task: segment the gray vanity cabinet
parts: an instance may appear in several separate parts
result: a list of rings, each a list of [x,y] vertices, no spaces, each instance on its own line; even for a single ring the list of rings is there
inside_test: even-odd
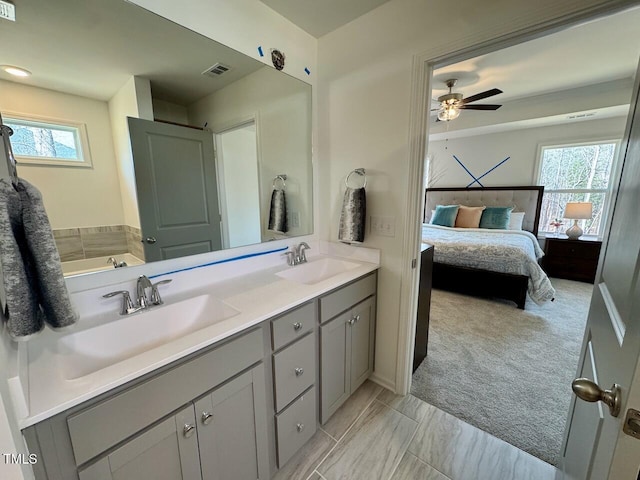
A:
[[[79,473],[80,480],[138,480],[143,479],[166,480],[201,480],[198,447],[198,438],[195,434],[195,412],[192,404],[136,437],[103,458],[83,471]],[[194,427],[192,433],[185,434],[186,425]]]
[[[220,480],[244,480],[269,479],[267,424],[266,420],[264,382],[264,371],[261,365],[241,375],[230,382],[195,402],[195,409],[197,420],[197,432],[203,479]]]
[[[376,275],[372,274],[322,298],[321,299],[321,320],[325,312],[343,311],[320,326],[320,345],[321,423],[326,423],[331,416],[358,387],[369,377],[373,370],[374,356],[376,292]],[[354,305],[348,302],[357,302],[363,298],[366,299]]]

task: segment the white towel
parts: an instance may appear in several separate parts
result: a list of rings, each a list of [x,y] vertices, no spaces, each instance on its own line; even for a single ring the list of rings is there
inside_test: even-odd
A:
[[[63,276],[58,253],[40,192],[33,186],[24,180],[18,178],[15,189],[11,181],[0,179],[0,262],[2,269],[5,303],[3,312],[8,325],[8,332],[15,339],[26,340],[29,336],[41,331],[45,323],[55,329],[66,327],[76,322],[78,317],[72,306]]]
[[[268,230],[278,233],[283,234],[288,231],[287,213],[285,191],[282,189],[274,189],[271,196],[269,220],[268,225]]]
[[[344,243],[363,243],[365,234],[366,205],[366,193],[364,188],[353,188],[347,187],[345,192],[339,226],[338,240]]]

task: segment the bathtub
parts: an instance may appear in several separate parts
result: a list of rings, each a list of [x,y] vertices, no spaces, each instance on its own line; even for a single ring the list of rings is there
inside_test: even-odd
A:
[[[114,268],[111,262],[107,260],[111,257],[109,256],[70,261],[61,262],[63,272],[64,276],[69,276],[109,270]],[[125,254],[112,255],[118,262],[125,261],[128,266],[139,265],[146,263],[142,260],[129,253],[123,253]],[[119,267],[123,269],[127,267]]]

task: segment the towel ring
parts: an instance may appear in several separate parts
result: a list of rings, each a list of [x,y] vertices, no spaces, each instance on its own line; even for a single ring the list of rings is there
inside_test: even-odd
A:
[[[276,184],[279,179],[281,182],[281,190],[284,190],[286,186],[285,180],[287,179],[287,175],[285,174],[278,174],[273,180],[272,185],[273,189],[274,189],[278,188]]]
[[[362,186],[363,187],[355,187],[358,188],[365,188],[367,183],[367,180],[364,168],[357,168],[350,172],[345,179],[345,186],[349,188],[349,184],[348,184],[350,177],[354,174],[364,177],[364,182]]]

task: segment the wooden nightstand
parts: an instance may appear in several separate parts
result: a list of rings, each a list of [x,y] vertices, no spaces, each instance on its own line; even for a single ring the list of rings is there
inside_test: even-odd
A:
[[[548,276],[592,283],[594,283],[602,241],[588,239],[570,240],[567,238],[546,238],[545,249],[542,265]]]

